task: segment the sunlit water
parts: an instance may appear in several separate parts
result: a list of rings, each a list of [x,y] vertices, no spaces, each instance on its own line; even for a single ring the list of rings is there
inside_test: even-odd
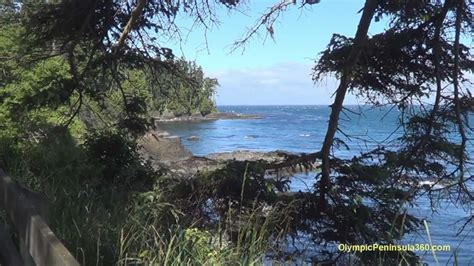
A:
[[[183,144],[196,155],[204,155],[220,152],[240,150],[253,150],[264,151],[283,150],[295,152],[314,152],[320,150],[327,127],[327,121],[331,110],[326,106],[223,106],[218,109],[223,112],[230,112],[254,114],[260,115],[262,119],[223,120],[199,122],[177,122],[162,124],[161,127],[173,134],[182,137]],[[401,129],[396,127],[400,112],[388,108],[376,109],[369,107],[363,107],[349,106],[347,111],[341,117],[341,128],[344,133],[352,137],[349,141],[341,132],[337,136],[345,141],[349,149],[342,147],[335,152],[338,156],[348,158],[371,149],[382,143],[387,146],[397,145],[394,139],[402,133]],[[451,252],[435,252],[440,265],[453,264],[455,259],[453,255],[456,251],[459,265],[474,265],[474,230],[472,224],[468,225],[461,235],[456,235],[460,225],[459,220],[473,214],[471,210],[465,210],[450,203],[441,203],[434,214],[427,199],[419,199],[417,207],[410,210],[413,214],[428,221],[432,244],[451,245]],[[292,183],[292,190],[306,190],[313,185],[314,174],[299,174]],[[429,243],[426,231],[422,228],[418,233],[405,236],[404,243]],[[424,261],[431,265],[436,265],[436,260],[431,252],[418,252]],[[468,147],[470,154],[474,155],[474,146],[469,142]],[[186,139],[192,136],[200,137],[198,141]]]

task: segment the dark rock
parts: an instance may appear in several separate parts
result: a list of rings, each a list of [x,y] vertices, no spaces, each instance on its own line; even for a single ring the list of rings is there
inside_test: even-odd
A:
[[[207,156],[206,157],[213,160],[220,161],[227,161],[231,160],[244,161],[252,161],[263,160],[269,162],[276,162],[282,160],[284,157],[281,152],[277,151],[267,152],[256,151],[244,150],[228,152],[214,153]]]
[[[155,163],[160,163],[172,162],[182,160],[192,156],[191,152],[183,146],[179,137],[170,135],[169,133],[161,131],[150,131],[143,136],[140,140],[139,143],[141,147],[140,151],[143,157],[150,160]]]

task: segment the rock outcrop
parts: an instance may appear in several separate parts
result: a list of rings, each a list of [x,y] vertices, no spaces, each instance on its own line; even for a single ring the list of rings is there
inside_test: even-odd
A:
[[[297,154],[284,151],[274,151],[268,152],[244,150],[231,152],[214,153],[204,157],[191,155],[193,154],[183,146],[179,137],[171,135],[168,132],[158,129],[149,132],[143,136],[139,143],[141,148],[140,152],[142,157],[150,161],[156,170],[166,168],[174,176],[182,178],[191,178],[201,173],[212,171],[225,166],[227,162],[235,160],[240,161],[263,161],[268,164],[267,175],[272,175],[281,174],[288,175],[295,172],[305,171],[308,169],[294,166],[305,161],[308,168],[317,168],[320,164],[317,162],[318,154]]]
[[[184,160],[187,158],[192,157],[192,153],[188,150],[182,145],[181,140],[178,136],[174,136],[165,131],[154,130],[147,133],[140,139],[139,144],[141,147],[141,153],[144,158],[149,160],[154,163],[172,163],[177,161]]]

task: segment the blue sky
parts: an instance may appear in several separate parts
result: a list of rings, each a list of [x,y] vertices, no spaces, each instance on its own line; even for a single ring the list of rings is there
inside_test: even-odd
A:
[[[260,104],[264,105],[277,104],[330,104],[332,95],[338,82],[329,77],[323,82],[315,84],[311,78],[311,69],[320,52],[326,47],[333,33],[343,34],[347,36],[354,36],[360,15],[359,11],[363,5],[363,0],[323,0],[318,4],[302,8],[298,4],[290,7],[280,18],[274,27],[275,31],[274,40],[266,36],[265,31],[261,31],[259,36],[254,37],[245,47],[245,51],[241,49],[231,53],[231,46],[233,42],[241,38],[267,8],[278,0],[266,0],[258,1],[254,0],[240,8],[242,12],[229,12],[223,8],[218,10],[217,14],[220,19],[220,26],[211,28],[206,33],[203,28],[193,28],[187,33],[185,29],[182,36],[185,40],[180,43],[172,43],[171,47],[177,56],[184,56],[190,60],[195,60],[201,65],[208,76],[218,78],[220,83],[216,98],[217,105]],[[383,21],[372,25],[369,33],[374,34],[380,31],[384,26]],[[188,18],[181,18],[177,21],[182,25],[190,25]],[[351,104],[358,103],[354,97],[348,96],[346,103]]]

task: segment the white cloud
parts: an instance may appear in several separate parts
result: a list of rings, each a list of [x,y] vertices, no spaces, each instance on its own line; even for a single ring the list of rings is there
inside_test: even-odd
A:
[[[257,105],[282,104],[280,105],[302,104],[313,105],[322,104],[329,105],[333,100],[331,97],[337,85],[337,80],[328,77],[325,81],[314,84],[311,77],[312,65],[294,62],[286,62],[277,64],[267,68],[255,68],[233,69],[225,70],[212,73],[207,73],[208,76],[218,78],[220,85],[217,95],[217,105],[237,105],[242,104]],[[356,103],[354,97],[348,95],[346,104]]]

